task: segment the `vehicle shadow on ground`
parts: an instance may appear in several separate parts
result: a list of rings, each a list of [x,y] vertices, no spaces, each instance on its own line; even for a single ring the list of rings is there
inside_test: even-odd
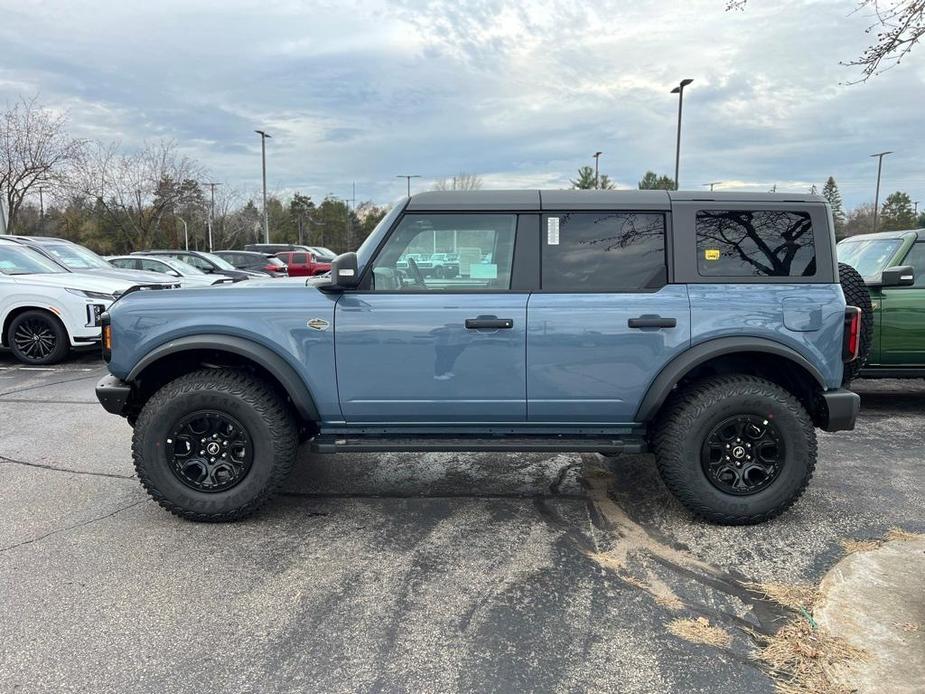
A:
[[[867,414],[886,415],[884,414],[920,413],[925,412],[925,379],[863,379],[852,382],[850,388],[861,396],[861,409],[859,417],[863,418]]]

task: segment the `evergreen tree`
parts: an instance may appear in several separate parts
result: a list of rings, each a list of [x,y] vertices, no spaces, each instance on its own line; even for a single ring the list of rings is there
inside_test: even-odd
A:
[[[675,190],[674,180],[670,177],[666,175],[658,176],[654,171],[647,171],[639,182],[637,187],[641,190]]]
[[[593,167],[589,166],[583,166],[578,169],[578,178],[571,181],[573,189],[583,189],[587,190],[591,189],[595,189],[595,176]]]
[[[907,193],[898,191],[889,195],[884,202],[880,212],[880,220],[878,224],[878,230],[905,230],[914,228],[916,224],[912,201]]]
[[[845,235],[846,216],[843,207],[842,199],[836,182],[832,176],[829,176],[822,190],[822,195],[831,206],[835,228],[836,237],[840,239]]]

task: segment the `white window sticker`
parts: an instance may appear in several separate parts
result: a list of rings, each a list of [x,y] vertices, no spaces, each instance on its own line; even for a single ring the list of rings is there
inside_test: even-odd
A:
[[[558,217],[549,217],[547,220],[547,245],[559,245],[559,231],[560,221]]]
[[[497,279],[497,264],[483,263],[474,263],[470,265],[470,279]]]

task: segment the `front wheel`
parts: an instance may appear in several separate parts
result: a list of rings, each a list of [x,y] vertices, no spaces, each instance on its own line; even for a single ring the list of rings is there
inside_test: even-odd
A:
[[[162,506],[176,515],[192,520],[214,522],[231,521],[250,516],[269,500],[289,473],[294,463],[298,445],[297,426],[292,413],[282,398],[265,382],[243,371],[227,369],[206,369],[182,376],[162,387],[143,407],[135,423],[132,449],[137,474],[149,494]]]
[[[765,379],[745,375],[717,377],[703,380],[679,389],[666,405],[656,426],[654,445],[658,468],[665,484],[678,500],[694,514],[711,522],[729,525],[755,524],[771,519],[787,510],[803,493],[813,473],[816,460],[816,438],[812,420],[800,401],[785,389]]]
[[[70,348],[67,332],[61,322],[50,313],[40,310],[30,310],[19,314],[10,322],[7,334],[7,344],[15,358],[22,363],[32,365],[45,365],[58,363],[66,357]]]

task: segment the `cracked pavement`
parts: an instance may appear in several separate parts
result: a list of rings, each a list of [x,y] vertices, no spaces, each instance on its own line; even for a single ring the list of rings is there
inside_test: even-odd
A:
[[[132,473],[129,425],[101,410],[92,391],[103,365],[89,354],[48,370],[25,369],[0,355],[0,692],[581,691],[773,692],[772,681],[752,657],[755,634],[770,633],[787,617],[778,606],[742,587],[742,581],[815,582],[842,556],[841,539],[878,537],[891,527],[924,531],[925,381],[858,382],[863,411],[856,432],[820,435],[820,460],[809,490],[793,510],[771,523],[747,528],[712,527],[692,519],[661,486],[650,456],[628,456],[610,461],[594,455],[404,454],[318,456],[304,452],[282,494],[256,518],[232,525],[198,525],[174,518],[148,499]],[[679,617],[704,617],[732,634],[728,647],[690,643],[669,632],[666,624]]]

